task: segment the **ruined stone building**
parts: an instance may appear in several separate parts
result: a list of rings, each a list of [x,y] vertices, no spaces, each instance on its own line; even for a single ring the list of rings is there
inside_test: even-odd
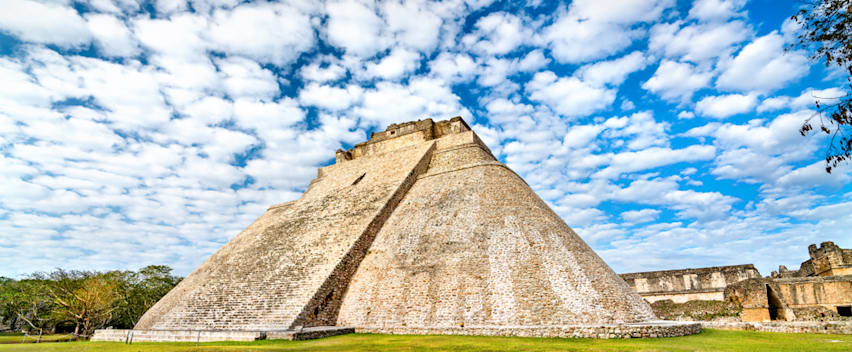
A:
[[[781,266],[768,277],[762,277],[752,265],[744,265],[621,274],[625,281],[644,298],[650,302],[669,299],[678,304],[693,300],[713,300],[734,302],[742,306],[740,317],[742,321],[803,320],[839,316],[852,316],[852,250],[840,248],[832,242],[822,242],[818,248],[814,243],[808,247],[810,258],[801,264],[800,269],[793,271]]]
[[[267,211],[190,274],[140,318],[133,333],[154,340],[194,339],[194,331],[205,331],[205,339],[238,339],[236,332],[254,332],[254,337],[321,326],[342,326],[365,332],[608,337],[676,336],[700,331],[698,324],[656,322],[651,308],[514,172],[498,160],[460,117],[444,121],[424,120],[392,125],[347,151],[338,151],[335,164],[321,168],[300,199],[268,207]],[[121,339],[131,332],[99,331],[100,339]]]
[[[724,292],[728,285],[751,278],[761,278],[760,273],[752,264],[742,265],[658,271],[621,274],[622,278],[648,302],[653,302],[669,299],[676,303],[682,303],[693,300],[724,300]]]

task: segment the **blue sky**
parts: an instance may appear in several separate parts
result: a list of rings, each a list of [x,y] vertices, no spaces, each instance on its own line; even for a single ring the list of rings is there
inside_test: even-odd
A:
[[[797,2],[761,0],[634,1],[594,0],[567,2],[450,1],[440,2],[251,2],[231,0],[187,1],[9,0],[0,2],[0,236],[0,275],[15,277],[52,268],[109,270],[165,263],[185,275],[273,204],[297,198],[316,174],[316,168],[331,163],[336,149],[349,147],[391,123],[425,118],[442,119],[462,115],[503,162],[522,175],[539,195],[618,272],[754,263],[764,276],[781,264],[793,268],[807,258],[807,244],[830,240],[852,248],[852,172],[847,164],[828,176],[823,170],[825,136],[801,138],[797,128],[814,113],[814,97],[839,96],[844,74],[808,60],[806,52],[784,50],[799,29],[788,20]]]

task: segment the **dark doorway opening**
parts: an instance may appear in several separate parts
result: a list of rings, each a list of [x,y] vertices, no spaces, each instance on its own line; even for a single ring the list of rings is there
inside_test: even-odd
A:
[[[768,307],[770,320],[786,320],[785,311],[784,313],[783,305],[779,297],[769,284],[765,284],[766,289],[768,301]]]
[[[843,316],[852,316],[852,306],[838,306],[837,309],[838,315]]]

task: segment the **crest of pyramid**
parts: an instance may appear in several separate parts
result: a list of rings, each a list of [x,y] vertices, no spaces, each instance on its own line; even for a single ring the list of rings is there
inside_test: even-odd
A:
[[[316,326],[343,326],[366,329],[396,328],[431,329],[469,327],[536,326],[643,323],[656,319],[648,305],[514,172],[498,160],[460,117],[434,123],[431,119],[392,125],[347,151],[338,150],[335,164],[321,168],[301,198],[272,207],[189,275],[144,315],[135,329],[166,330],[286,330]]]

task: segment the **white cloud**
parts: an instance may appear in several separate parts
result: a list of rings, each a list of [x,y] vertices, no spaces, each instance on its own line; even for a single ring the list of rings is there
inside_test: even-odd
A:
[[[838,99],[847,95],[847,92],[840,88],[828,88],[823,90],[813,89],[805,89],[798,97],[792,98],[789,102],[790,107],[794,109],[816,109],[816,102],[819,101],[822,105],[836,103]]]
[[[419,67],[420,57],[418,53],[400,48],[392,49],[390,54],[381,59],[379,63],[367,63],[366,72],[369,77],[379,77],[386,80],[397,80],[401,78],[405,75],[413,71]]]
[[[348,108],[357,102],[361,97],[363,93],[363,89],[359,86],[349,85],[346,89],[330,86],[322,86],[316,83],[311,83],[299,92],[299,100],[302,105],[306,105],[315,106],[330,110],[337,111]]]
[[[746,113],[752,111],[757,103],[757,99],[756,95],[728,94],[730,95],[712,96],[707,96],[696,103],[695,111],[701,115],[717,118],[726,118],[733,115]]]
[[[502,55],[510,53],[524,42],[529,40],[533,33],[526,28],[519,17],[508,13],[496,12],[488,15],[479,19],[475,25],[477,31],[462,38],[461,40],[471,47],[473,51],[486,55]]]
[[[805,110],[794,113],[783,114],[770,121],[752,120],[745,124],[727,123],[723,124],[713,123],[687,131],[684,135],[694,137],[707,136],[714,137],[713,144],[723,151],[714,162],[715,166],[711,173],[721,179],[733,179],[741,182],[775,184],[779,178],[793,170],[791,163],[810,158],[820,143],[820,139],[804,139],[797,133],[803,121],[811,115],[812,111]]]
[[[638,51],[629,54],[615,60],[598,62],[580,67],[575,74],[585,82],[596,86],[611,85],[618,86],[626,79],[629,74],[642,69],[647,65],[648,61],[644,55]]]
[[[723,70],[716,83],[717,88],[744,91],[772,91],[782,87],[787,83],[797,80],[805,75],[809,71],[808,58],[799,51],[784,52],[784,40],[776,31],[756,39],[740,51],[737,56],[724,66]]]
[[[677,118],[680,119],[691,119],[695,117],[694,113],[690,111],[682,111],[678,113]]]
[[[790,97],[772,97],[770,98],[764,99],[761,103],[757,108],[757,112],[760,113],[782,109],[788,106],[790,102]]]
[[[728,55],[734,49],[734,45],[744,41],[751,36],[751,30],[741,21],[736,21],[721,23],[697,24],[681,27],[683,22],[678,21],[670,24],[658,24],[651,28],[650,32],[649,49],[654,52],[658,52],[668,57],[674,57],[697,63],[709,64],[709,60],[721,56]]]
[[[620,109],[625,112],[628,111],[635,109],[635,105],[632,101],[625,99],[624,99],[621,104]]]
[[[208,46],[207,42],[202,39],[202,34],[207,28],[207,20],[203,17],[187,14],[179,14],[171,16],[168,20],[140,18],[133,20],[134,33],[143,45],[162,55],[166,55],[173,60],[189,60],[203,55]]]
[[[234,102],[234,112],[237,123],[243,127],[251,129],[268,143],[273,145],[281,143],[275,139],[280,134],[287,134],[290,132],[289,127],[304,120],[305,114],[294,99],[284,98],[277,102],[269,102],[257,101],[250,99],[241,99]]]
[[[320,59],[307,65],[303,66],[300,70],[301,77],[305,79],[322,83],[341,79],[346,74],[347,70],[335,60],[331,57],[321,57]]]
[[[404,85],[387,82],[377,82],[375,89],[368,89],[364,91],[362,104],[353,108],[354,114],[363,118],[371,123],[382,127],[392,123],[402,122],[429,117],[441,118],[451,116],[471,116],[467,110],[461,106],[459,97],[455,95],[445,83],[437,79],[425,78],[417,78],[410,81],[408,85]]]
[[[430,52],[437,46],[440,35],[440,30],[443,20],[429,8],[430,3],[419,1],[406,1],[401,3],[394,1],[387,1],[382,6],[383,13],[388,25],[388,30],[394,33],[397,42],[409,48],[415,49],[426,53]]]
[[[271,99],[278,95],[279,91],[278,82],[274,74],[270,71],[261,67],[257,62],[239,57],[230,57],[216,60],[216,64],[225,77],[223,82],[226,92],[231,98],[252,97]]]
[[[816,109],[816,103],[825,104],[837,103],[837,99],[846,95],[845,91],[839,88],[829,88],[820,90],[811,88],[807,88],[798,97],[782,96],[771,97],[763,100],[757,109],[759,113],[784,109]]]
[[[650,79],[642,84],[643,88],[661,96],[663,98],[667,100],[678,101],[686,101],[690,99],[695,91],[705,87],[709,84],[712,74],[708,72],[702,72],[698,70],[692,65],[688,63],[683,63],[667,60],[663,60],[654,74]]]
[[[105,56],[112,57],[128,57],[137,55],[140,51],[139,45],[123,22],[119,20],[114,16],[101,14],[91,14],[86,16],[89,29],[94,36],[99,49]]]
[[[526,84],[525,88],[529,95],[530,99],[538,101],[546,104],[559,114],[570,117],[587,115],[606,108],[612,104],[615,99],[615,91],[609,89],[592,86],[574,77],[557,77],[553,72],[546,71],[535,74],[532,80]]]
[[[791,170],[790,172],[778,178],[778,185],[785,187],[794,187],[807,189],[816,186],[828,187],[834,189],[839,189],[850,182],[852,178],[847,170],[840,169],[840,173],[836,171],[830,174],[825,171],[826,166],[824,161],[820,160],[809,165]]]
[[[528,72],[535,71],[545,66],[550,63],[550,59],[545,57],[540,49],[536,49],[531,51],[525,55],[523,59],[518,63],[518,70],[524,72]]]
[[[441,52],[436,58],[429,62],[430,72],[443,80],[454,82],[458,82],[470,80],[477,72],[478,65],[468,54]]]
[[[636,224],[650,222],[656,220],[661,212],[660,210],[654,209],[640,209],[642,210],[625,211],[620,214],[622,218],[627,222],[632,224]]]
[[[512,91],[517,90],[518,86],[513,82],[509,80],[509,76],[515,73],[517,60],[513,60],[490,57],[481,62],[480,65],[481,69],[479,73],[479,78],[477,83],[483,86],[489,87],[500,86],[510,86]]]
[[[92,97],[96,103],[110,111],[109,118],[114,123],[114,127],[130,129],[142,127],[152,127],[167,122],[170,116],[170,110],[166,105],[158,83],[154,78],[150,69],[146,68],[127,66],[91,58],[73,57],[71,63],[71,67],[78,76],[76,80],[83,92]]]
[[[740,12],[748,0],[697,0],[689,11],[689,17],[706,21],[719,20],[725,20],[734,17],[744,16],[744,14]]]
[[[632,24],[639,22],[652,22],[659,18],[664,11],[674,5],[674,1],[649,1],[645,0],[624,2],[620,1],[602,1],[584,0],[572,2],[568,11],[560,11],[554,23],[543,30],[543,38],[549,43],[554,57],[559,61],[565,63],[581,63],[615,54],[627,47],[636,39],[644,35],[642,30],[632,28]]]
[[[674,6],[676,1],[670,0],[663,0],[659,1],[651,0],[637,0],[631,1],[609,0],[579,0],[571,3],[571,11],[576,14],[579,18],[591,21],[596,21],[623,24],[632,24],[638,22],[648,22],[653,21],[661,17],[663,11]]]
[[[677,211],[677,216],[681,218],[716,219],[725,217],[730,210],[732,205],[738,199],[716,192],[699,192],[692,190],[680,190],[676,181],[680,180],[679,175],[666,178],[644,179],[633,180],[628,187],[617,189],[610,196],[612,200],[635,202],[642,204],[659,205],[666,205]]]
[[[623,142],[630,150],[639,150],[654,146],[668,146],[668,138],[667,131],[670,125],[666,122],[657,122],[649,111],[641,111],[628,116],[618,118],[614,117],[606,120],[602,125],[608,129],[605,133],[606,137],[617,140],[610,145],[618,148]],[[627,137],[633,137],[628,140]]]
[[[375,9],[368,5],[357,1],[337,1],[326,4],[328,18],[327,33],[329,42],[333,45],[342,48],[348,53],[363,57],[369,57],[386,48],[390,43],[383,30],[386,26],[384,22],[376,13]]]
[[[585,21],[569,14],[563,14],[550,26],[545,28],[543,35],[550,44],[552,55],[559,61],[565,63],[581,63],[615,54],[630,45],[632,41],[642,35],[639,31],[626,29],[619,25],[605,22],[599,22]]]
[[[802,138],[797,132],[802,122],[813,112],[805,110],[787,114],[783,114],[769,121],[759,120],[753,120],[745,124],[739,124],[727,123],[723,124],[713,123],[687,131],[684,135],[693,137],[704,136],[712,136],[716,138],[715,143],[727,149],[737,148],[743,146],[755,149],[763,153],[772,153],[797,158],[801,157],[807,144],[802,144]]]
[[[655,147],[633,152],[624,152],[612,155],[610,165],[596,173],[593,177],[600,178],[607,178],[612,179],[629,173],[656,168],[681,162],[690,162],[714,159],[717,150],[713,146],[697,145],[692,145],[688,147],[680,149],[675,149]]]
[[[63,47],[79,47],[91,41],[91,35],[84,19],[78,15],[77,11],[72,8],[60,3],[45,3],[28,0],[13,0],[3,2],[0,6],[0,31],[7,32],[25,41],[37,43],[54,44]]]
[[[158,13],[167,15],[186,10],[188,4],[186,0],[156,0],[155,6]]]
[[[211,40],[211,46],[214,50],[247,56],[261,62],[270,63],[282,66],[294,61],[301,54],[314,46],[314,31],[310,21],[310,17],[297,8],[282,4],[259,3],[242,5],[230,10],[218,10],[213,14],[210,29],[206,34]]]

